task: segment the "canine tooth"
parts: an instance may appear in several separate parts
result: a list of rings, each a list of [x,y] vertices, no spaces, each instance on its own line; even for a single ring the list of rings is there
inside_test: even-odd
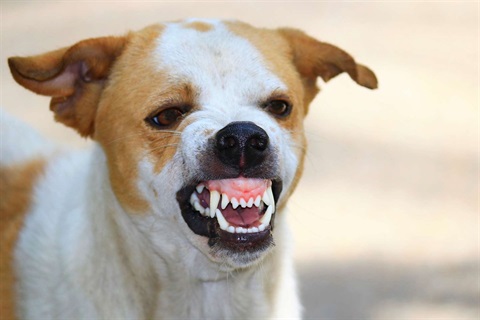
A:
[[[228,197],[227,194],[223,193],[222,196],[221,207],[223,211],[229,203],[230,202]]]
[[[272,205],[270,205],[267,209],[264,215],[260,220],[261,223],[267,225],[269,224],[274,210],[274,206]]]
[[[271,205],[270,194],[267,189],[264,193],[262,199],[265,204],[269,206]]]
[[[262,197],[259,195],[258,195],[254,202],[255,206],[258,207],[260,206],[260,201],[261,203]]]
[[[251,208],[253,204],[254,200],[253,198],[250,198],[247,203],[247,207]]]
[[[203,215],[207,216],[210,216],[210,209],[208,208],[203,209],[205,210],[205,214]]]
[[[198,184],[200,185],[197,185],[196,189],[197,193],[200,193],[198,194],[202,193],[203,190],[205,186],[202,184]]]
[[[274,208],[275,210],[275,203],[273,193],[273,192],[270,186],[265,192],[262,199],[265,204],[269,206],[272,205],[274,206],[273,210]]]
[[[220,199],[220,193],[217,191],[214,190],[210,191],[210,216],[213,218],[215,215],[216,210],[218,206]]]
[[[233,233],[235,232],[235,228],[233,226],[229,226],[227,229],[228,232]]]
[[[247,205],[246,201],[242,198],[240,198],[240,206],[241,204],[242,208],[245,208]]]
[[[216,217],[221,229],[223,230],[227,230],[229,226],[228,222],[226,220],[223,216],[220,210],[218,209],[216,209],[215,214],[216,212]]]
[[[275,202],[273,192],[271,186],[267,189],[267,191],[269,195],[270,200],[271,198],[271,203],[273,207],[273,213],[275,210]]]
[[[239,203],[237,199],[233,197],[232,198],[230,201],[234,210],[235,209],[239,206]]]
[[[266,226],[263,224],[261,224],[258,228],[260,232],[265,230]]]

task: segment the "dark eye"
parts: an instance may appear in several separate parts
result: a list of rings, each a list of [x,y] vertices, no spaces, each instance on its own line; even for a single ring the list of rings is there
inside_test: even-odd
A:
[[[184,114],[180,109],[174,108],[170,108],[162,111],[149,119],[150,123],[158,127],[162,128],[164,127],[168,127],[176,123]]]
[[[278,117],[285,117],[289,115],[291,110],[291,105],[287,101],[281,100],[272,100],[268,102],[264,105],[265,109],[272,114]]]

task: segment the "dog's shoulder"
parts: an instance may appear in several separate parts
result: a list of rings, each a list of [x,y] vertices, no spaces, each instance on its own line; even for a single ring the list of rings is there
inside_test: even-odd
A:
[[[34,186],[46,165],[47,155],[53,153],[54,145],[44,138],[33,129],[24,123],[2,111],[0,121],[2,136],[2,141],[0,153],[0,259],[0,313],[4,318],[14,319],[13,290],[14,277],[13,268],[13,252],[23,225],[25,216],[31,206],[33,196]]]
[[[45,166],[45,160],[41,158],[36,158],[24,163],[6,166],[0,166],[0,268],[0,313],[7,318],[12,319],[14,314],[13,295],[14,272],[13,263],[13,253],[20,231],[22,228],[25,215],[30,207],[34,185]]]

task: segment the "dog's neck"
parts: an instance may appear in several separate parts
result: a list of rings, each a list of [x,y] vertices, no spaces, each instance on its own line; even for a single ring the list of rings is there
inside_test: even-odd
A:
[[[108,295],[93,284],[98,299],[109,299],[113,301],[102,302],[106,308],[112,307],[115,299],[128,299],[135,304],[135,309],[143,316],[149,318],[160,316],[155,314],[156,310],[162,313],[160,318],[166,317],[195,318],[215,314],[220,318],[240,317],[255,314],[266,316],[271,310],[272,295],[277,271],[273,267],[277,262],[275,249],[270,253],[271,257],[254,266],[239,270],[232,270],[210,260],[178,232],[176,237],[172,237],[172,226],[166,221],[159,223],[152,223],[159,218],[152,215],[131,215],[120,205],[111,188],[104,154],[100,146],[96,146],[93,151],[95,164],[90,166],[91,170],[87,177],[86,192],[90,193],[91,201],[88,205],[95,209],[84,211],[93,213],[93,216],[85,220],[90,230],[94,233],[89,245],[89,255],[106,268],[105,272],[99,272],[86,264],[84,271],[92,269],[91,277],[96,279],[109,291]],[[139,228],[140,223],[152,226],[151,228]],[[99,229],[99,225],[108,227]]]

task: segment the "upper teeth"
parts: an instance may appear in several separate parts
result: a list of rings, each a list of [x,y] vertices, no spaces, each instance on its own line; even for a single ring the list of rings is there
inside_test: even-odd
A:
[[[212,218],[215,216],[216,210],[220,201],[220,199],[221,197],[219,192],[214,190],[210,192],[210,217]]]
[[[227,194],[223,193],[221,194],[215,190],[210,191],[210,203],[209,208],[204,208],[200,203],[200,201],[196,193],[192,193],[190,200],[192,207],[202,215],[207,216],[211,218],[216,217],[221,229],[233,233],[254,233],[265,230],[270,223],[272,215],[275,213],[275,203],[271,186],[264,192],[263,196],[258,195],[256,198],[252,197],[247,200],[243,198],[237,200],[235,197],[229,198]],[[230,225],[223,215],[221,210],[223,210],[227,207],[230,202],[233,209],[237,209],[239,205],[243,208],[255,206],[259,208],[264,204],[268,206],[266,212],[260,220],[260,225],[256,227],[248,228],[237,227]],[[196,189],[197,193],[202,193],[204,188],[204,184],[200,184]]]

